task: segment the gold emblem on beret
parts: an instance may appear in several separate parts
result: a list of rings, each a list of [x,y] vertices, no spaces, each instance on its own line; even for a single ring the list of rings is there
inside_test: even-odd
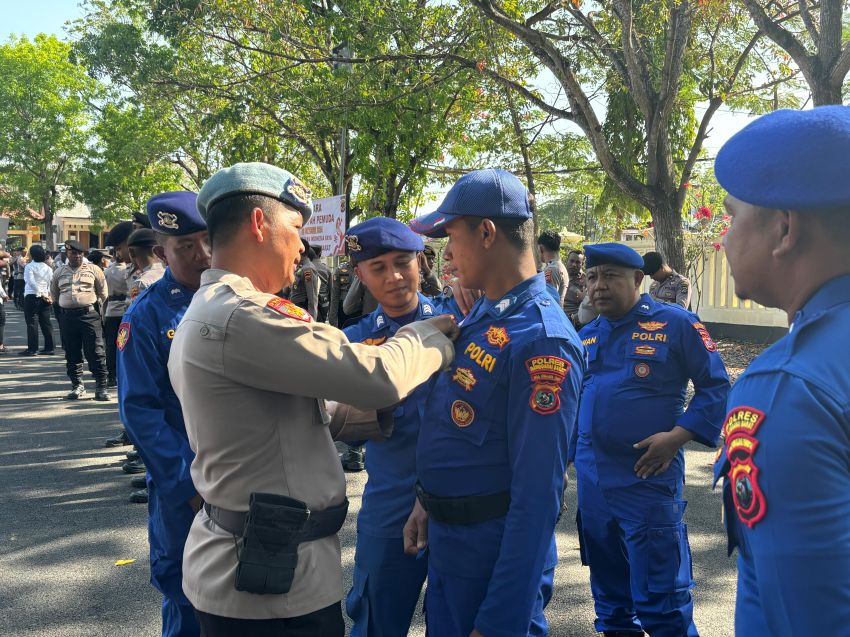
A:
[[[158,225],[162,228],[174,230],[180,229],[177,222],[178,216],[175,214],[162,211],[157,212]]]
[[[345,239],[347,247],[350,252],[358,252],[362,250],[362,248],[359,243],[357,235],[348,235]]]
[[[287,192],[298,202],[305,205],[310,205],[311,201],[311,191],[308,187],[295,177],[291,177],[286,188]]]

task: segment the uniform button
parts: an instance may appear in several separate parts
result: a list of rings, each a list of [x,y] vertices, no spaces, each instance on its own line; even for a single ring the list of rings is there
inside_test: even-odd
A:
[[[210,331],[208,326],[205,325],[200,328],[200,333],[203,337],[208,335]]]
[[[550,302],[546,300],[542,300],[544,301],[541,301],[541,305],[545,306],[549,306],[550,304]]]
[[[656,532],[656,536],[660,537],[663,536],[663,531],[661,530],[657,530]]]

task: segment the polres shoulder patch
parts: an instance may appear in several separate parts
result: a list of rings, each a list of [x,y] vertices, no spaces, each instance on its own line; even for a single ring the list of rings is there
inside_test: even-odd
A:
[[[312,317],[307,311],[288,300],[282,299],[278,297],[272,297],[265,306],[285,316],[308,323],[312,322]]]
[[[726,455],[730,468],[727,475],[731,485],[733,501],[739,520],[751,529],[767,514],[767,501],[759,482],[760,470],[756,463],[755,458],[759,443],[756,434],[764,422],[766,417],[762,411],[751,407],[739,406],[730,411],[722,428],[726,441]]]

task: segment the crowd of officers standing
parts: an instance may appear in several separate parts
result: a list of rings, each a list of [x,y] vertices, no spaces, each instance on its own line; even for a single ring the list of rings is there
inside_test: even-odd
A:
[[[757,359],[732,390],[717,348],[701,318],[689,310],[690,284],[656,253],[642,255],[622,244],[597,244],[569,252],[563,265],[558,234],[546,231],[534,241],[530,194],[515,176],[498,168],[473,171],[458,179],[436,211],[409,224],[378,217],[349,228],[345,238],[348,258],[332,274],[298,233],[312,213],[309,189],[288,171],[263,163],[237,164],[214,174],[198,192],[161,193],[148,200],[146,229],[120,224],[109,234],[116,262],[102,274],[74,241],[66,243],[67,261],[51,275],[44,303],[58,303],[73,399],[80,398],[82,354],[88,359],[100,399],[116,374],[125,441],[136,445],[148,492],[151,581],[163,595],[162,634],[194,636],[343,636],[343,603],[357,637],[406,635],[426,579],[425,615],[428,632],[439,637],[514,637],[549,634],[545,610],[552,595],[558,559],[554,531],[562,513],[566,469],[574,463],[579,497],[575,519],[596,613],[595,629],[607,636],[697,637],[693,617],[693,579],[683,496],[685,443],[721,446],[716,462],[730,550],[738,548],[737,635],[846,635],[850,618],[850,343],[844,336],[850,323],[850,170],[845,159],[850,148],[850,108],[823,107],[805,111],[778,111],[752,123],[723,146],[715,167],[733,224],[724,239],[738,295],[787,311],[790,333]],[[358,518],[353,584],[344,597],[338,532],[348,512],[344,474],[333,441],[364,445],[368,477]],[[443,239],[449,281],[442,287],[422,236]],[[105,363],[98,304],[115,354],[116,364]],[[650,293],[640,293],[645,275],[652,278]]]

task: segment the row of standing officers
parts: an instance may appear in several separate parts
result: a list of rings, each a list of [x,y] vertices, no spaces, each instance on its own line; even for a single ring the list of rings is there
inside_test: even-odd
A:
[[[579,497],[577,520],[583,560],[590,568],[598,630],[608,635],[696,635],[683,486],[685,442],[693,440],[713,447],[726,433],[716,475],[723,478],[730,547],[739,547],[738,632],[768,635],[842,634],[850,620],[850,543],[848,539],[848,376],[841,341],[828,338],[848,323],[847,256],[836,237],[848,238],[849,192],[828,197],[802,178],[772,184],[776,163],[815,144],[845,153],[850,147],[848,108],[767,115],[731,140],[718,158],[717,171],[734,222],[725,240],[741,295],[785,308],[793,318],[792,332],[752,367],[732,393],[716,345],[697,315],[639,292],[647,263],[631,249],[614,243],[587,247],[587,296],[598,314],[578,335],[535,265],[529,195],[518,179],[501,170],[475,171],[458,180],[435,213],[416,219],[411,228],[426,236],[447,237],[445,254],[462,286],[484,294],[466,313],[456,301],[419,295],[419,238],[392,220],[374,220],[348,230],[347,246],[359,279],[380,304],[343,334],[276,292],[293,282],[303,248],[298,230],[311,214],[309,190],[290,173],[266,164],[239,164],[211,176],[197,197],[183,192],[174,202],[150,201],[148,215],[169,220],[172,239],[184,224],[198,224],[194,238],[174,242],[167,276],[144,293],[119,325],[119,394],[124,422],[149,467],[152,580],[164,594],[163,633],[218,635],[342,635],[339,531],[347,510],[345,482],[329,429],[367,441],[369,478],[358,520],[355,578],[345,603],[357,635],[405,635],[425,576],[428,633],[461,637],[544,635],[557,558],[554,539],[568,463],[576,465]],[[787,469],[802,421],[808,446],[793,452],[817,480],[818,490],[804,492]],[[820,163],[833,183],[850,183],[846,167]],[[765,263],[786,277],[780,282],[758,270]],[[131,387],[143,376],[152,379],[144,392]],[[696,391],[686,409],[687,381]],[[817,373],[806,357],[818,356]],[[774,142],[791,133],[793,143]]]

